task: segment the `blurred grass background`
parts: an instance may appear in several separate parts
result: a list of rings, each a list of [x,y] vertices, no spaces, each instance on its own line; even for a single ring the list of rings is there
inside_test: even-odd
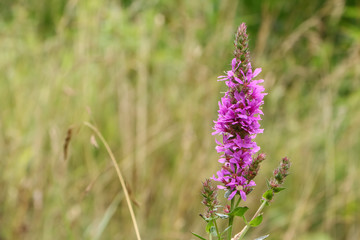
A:
[[[287,190],[278,195],[271,207],[265,210],[264,223],[250,232],[248,240],[270,232],[270,239],[330,240],[335,239],[360,239],[360,187],[358,175],[360,171],[360,4],[357,0],[251,1],[188,0],[178,1],[152,0],[106,0],[102,1],[56,0],[1,0],[0,5],[0,134],[0,239],[136,239],[121,187],[104,147],[95,148],[90,142],[92,132],[83,125],[84,120],[96,124],[113,149],[126,180],[133,199],[139,204],[134,207],[143,239],[193,239],[190,230],[204,235],[204,223],[198,215],[202,210],[200,193],[201,181],[213,175],[219,168],[212,129],[217,113],[217,103],[226,87],[216,78],[231,67],[234,31],[241,22],[247,22],[253,67],[261,67],[267,93],[262,124],[266,131],[256,139],[268,157],[257,178],[257,187],[246,203],[253,212],[258,207],[260,194],[266,189],[265,181],[285,154],[293,160],[292,172],[286,183]],[[63,159],[63,146],[69,126],[72,131],[68,160]],[[242,229],[239,222],[235,230]]]

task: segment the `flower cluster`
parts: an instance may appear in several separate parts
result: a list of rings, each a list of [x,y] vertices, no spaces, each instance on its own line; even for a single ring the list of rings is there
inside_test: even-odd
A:
[[[246,168],[244,172],[244,176],[247,180],[251,180],[255,178],[258,172],[260,167],[260,163],[265,160],[266,156],[265,153],[262,153],[257,156],[257,157],[253,159],[252,163]]]
[[[260,108],[263,103],[264,94],[264,87],[259,84],[264,80],[253,80],[262,70],[258,68],[253,71],[250,63],[248,45],[248,38],[246,32],[246,26],[243,22],[240,26],[235,37],[235,57],[231,62],[232,69],[226,72],[226,76],[220,76],[218,81],[225,81],[228,90],[219,103],[218,119],[215,123],[213,134],[218,134],[222,135],[222,143],[216,140],[218,146],[216,148],[217,152],[222,154],[219,162],[223,164],[221,170],[217,172],[217,177],[213,176],[213,180],[224,183],[217,188],[229,190],[228,200],[232,199],[238,192],[242,199],[246,201],[246,196],[251,190],[255,183],[252,179],[254,171],[250,174],[249,171],[253,162],[254,155],[260,150],[254,139],[258,133],[262,133],[259,122],[263,113]],[[257,173],[258,167],[253,165],[253,170]]]
[[[204,183],[203,181],[203,189],[201,193],[202,193],[203,199],[202,204],[203,204],[207,207],[205,215],[205,218],[209,218],[213,216],[217,210],[217,208],[219,205],[219,203],[217,199],[217,188],[212,186],[211,184],[211,180],[210,179],[206,179]]]
[[[286,157],[284,157],[281,162],[278,168],[274,170],[273,175],[274,177],[270,180],[269,185],[271,189],[279,188],[283,183],[285,178],[289,175],[289,170],[291,165],[290,160]]]

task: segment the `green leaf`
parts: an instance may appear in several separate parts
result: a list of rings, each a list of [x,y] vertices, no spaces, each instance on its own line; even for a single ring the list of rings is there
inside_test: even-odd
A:
[[[245,212],[250,208],[247,207],[239,207],[235,208],[231,213],[228,214],[232,216],[237,216],[241,217],[244,216]]]
[[[209,217],[211,218],[204,217],[204,220],[207,222],[217,219],[219,217],[214,216],[216,217]]]
[[[212,219],[211,221],[209,221],[207,225],[205,230],[206,230],[207,233],[210,233],[211,227],[215,226],[214,225],[214,223]]]
[[[248,222],[245,216],[242,216],[243,219],[245,224],[248,225]]]
[[[268,188],[270,188],[270,184],[269,180],[266,180],[266,184]]]
[[[263,198],[267,200],[267,201],[271,201],[273,197],[273,193],[274,194],[272,189],[269,189],[271,190],[267,190],[263,195]]]
[[[222,235],[228,231],[232,226],[228,226],[221,234]]]
[[[265,205],[268,206],[270,205],[269,201],[264,199],[261,199],[262,204],[264,201],[265,203]]]
[[[262,215],[260,215],[258,216],[251,221],[250,221],[249,225],[252,227],[256,227],[261,224],[263,218]]]
[[[229,215],[225,214],[218,213],[214,213],[222,219],[226,219],[229,218]]]
[[[256,240],[261,240],[265,239],[270,235],[268,234],[266,235],[265,235],[255,239]]]
[[[210,233],[214,236],[218,236],[217,235],[216,229],[213,225],[210,229]]]
[[[206,240],[206,239],[197,234],[196,234],[192,232],[191,233],[195,236],[199,238],[199,239]]]
[[[275,187],[277,188],[273,188],[274,193],[277,193],[286,189],[287,188],[279,187]]]

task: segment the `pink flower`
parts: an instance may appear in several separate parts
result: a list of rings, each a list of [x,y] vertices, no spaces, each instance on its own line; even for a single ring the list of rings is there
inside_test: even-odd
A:
[[[259,123],[262,114],[261,107],[263,104],[263,99],[266,94],[263,86],[259,85],[264,80],[253,80],[262,70],[258,68],[253,71],[249,60],[249,54],[247,44],[246,26],[243,23],[239,28],[236,37],[235,44],[236,48],[235,53],[235,57],[231,63],[232,70],[226,72],[226,75],[220,76],[218,81],[224,81],[228,88],[228,90],[219,102],[218,118],[215,122],[213,135],[218,134],[222,136],[222,143],[216,140],[218,146],[216,148],[217,152],[221,154],[219,162],[223,164],[221,170],[217,172],[217,177],[213,176],[213,179],[222,183],[218,188],[228,190],[230,193],[228,199],[230,200],[238,193],[245,202],[246,195],[251,187],[255,186],[255,182],[245,177],[248,176],[246,169],[251,165],[254,156],[260,149],[254,140],[257,134],[263,132]]]

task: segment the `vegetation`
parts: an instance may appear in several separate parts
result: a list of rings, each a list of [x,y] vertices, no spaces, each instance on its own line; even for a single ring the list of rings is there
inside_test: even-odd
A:
[[[267,155],[257,178],[258,185],[245,204],[255,210],[259,204],[257,197],[266,189],[265,179],[285,154],[292,160],[292,169],[285,185],[287,194],[280,194],[269,209],[260,226],[249,231],[250,240],[270,232],[270,239],[298,239],[302,240],[359,239],[360,203],[360,184],[358,180],[360,147],[360,5],[355,0],[253,1],[188,0],[180,1],[150,0],[65,1],[31,0],[4,0],[0,4],[0,154],[3,158],[0,162],[0,239],[136,239],[123,190],[105,148],[84,122],[90,122],[97,127],[111,147],[127,184],[142,239],[194,239],[190,232],[204,233],[203,224],[198,214],[202,212],[200,189],[203,181],[218,169],[214,138],[211,134],[220,98],[225,87],[217,82],[217,76],[230,67],[233,35],[240,22],[247,22],[254,68],[261,65],[266,93],[262,126],[266,131],[257,137],[258,144]],[[234,233],[244,227],[234,222]]]

